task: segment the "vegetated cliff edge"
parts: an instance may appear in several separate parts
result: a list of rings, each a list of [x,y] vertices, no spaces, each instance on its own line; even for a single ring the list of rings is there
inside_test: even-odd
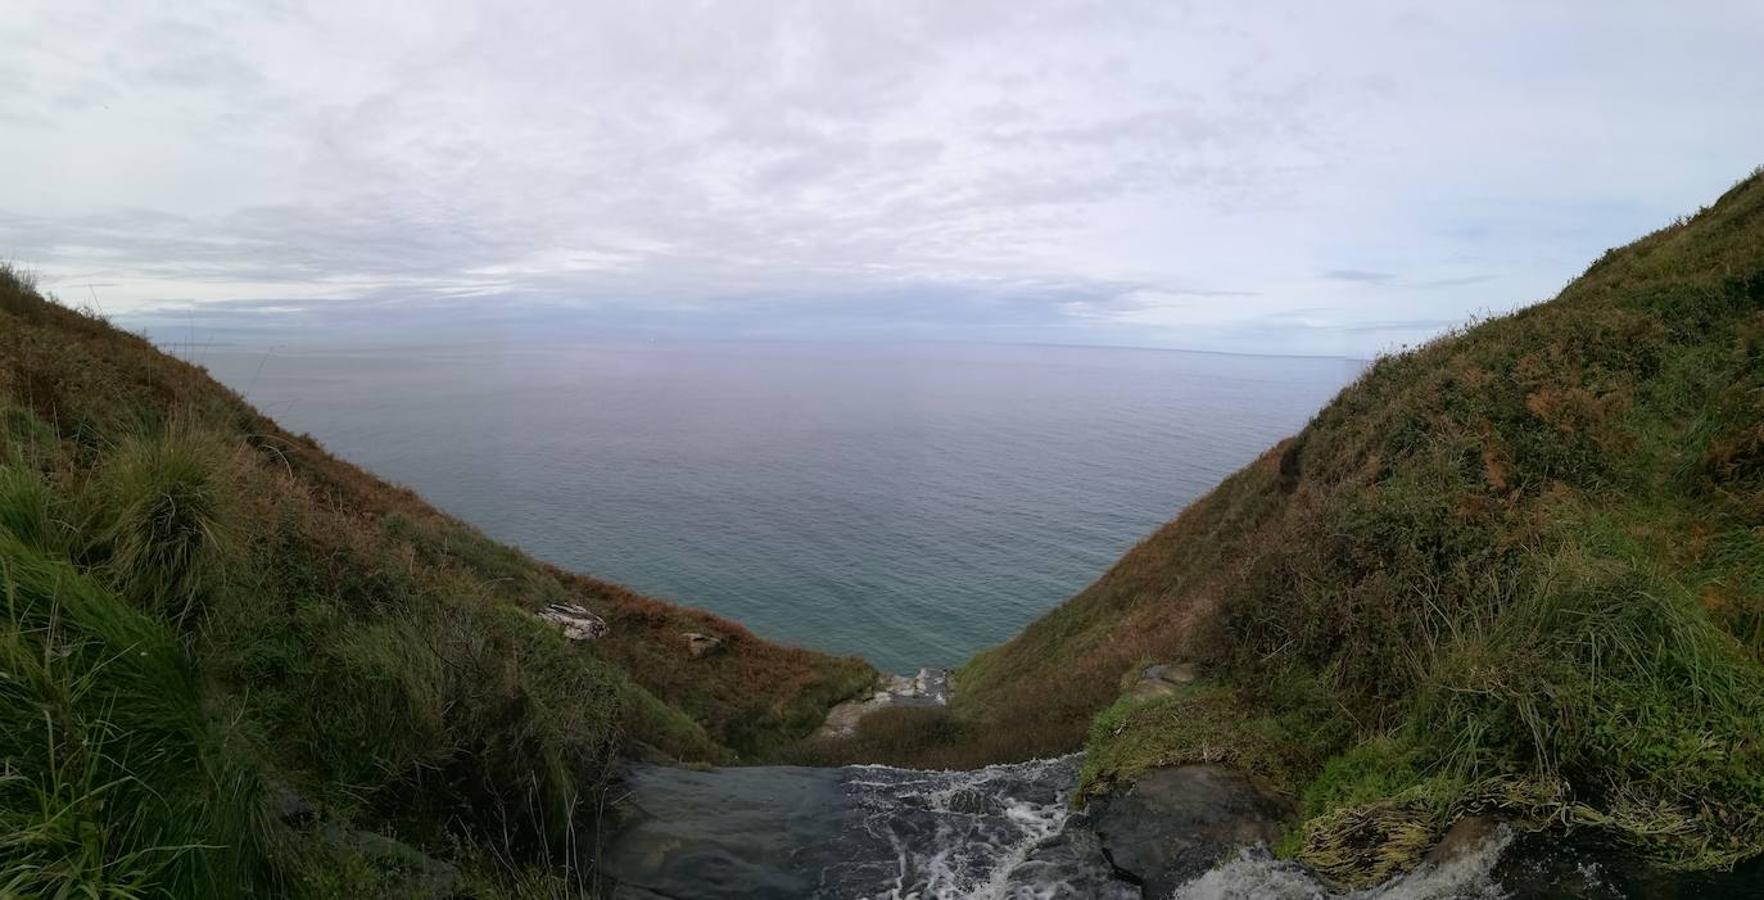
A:
[[[867,664],[772,644],[708,613],[672,606],[531,560],[278,427],[203,372],[96,318],[44,300],[19,273],[0,266],[0,780],[0,895],[111,891],[106,896],[379,895],[547,893],[591,881],[593,815],[615,759],[628,755],[726,763],[770,754],[818,726],[829,706],[873,681]],[[611,626],[604,638],[573,643],[532,613],[551,603],[581,603]],[[701,657],[685,632],[722,639]]]
[[[1274,447],[1138,546],[1083,592],[958,672],[954,720],[896,739],[881,756],[982,760],[1087,748],[1087,788],[1099,792],[1153,766],[1211,760],[1250,770],[1300,802],[1303,825],[1287,849],[1343,880],[1365,881],[1406,865],[1458,815],[1477,812],[1602,826],[1673,866],[1721,866],[1764,850],[1764,173],[1755,173],[1698,214],[1603,256],[1554,300],[1472,326],[1375,364],[1295,437]],[[1160,660],[1194,663],[1202,677],[1190,686],[1124,695],[1141,667]]]

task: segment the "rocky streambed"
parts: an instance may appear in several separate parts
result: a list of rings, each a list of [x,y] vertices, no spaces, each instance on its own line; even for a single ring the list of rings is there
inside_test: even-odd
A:
[[[1764,896],[1764,866],[1710,875],[1679,875],[1650,871],[1620,851],[1496,827],[1401,878],[1367,890],[1341,894],[1300,865],[1274,859],[1265,848],[1285,810],[1231,772],[1201,765],[1164,770],[1119,797],[1076,811],[1070,805],[1081,760],[1071,757],[949,772],[859,766],[824,768],[769,766],[698,771],[652,766],[631,769],[618,827],[603,846],[601,874],[618,900],[754,898],[1023,898],[1180,898],[1184,900],[1351,897],[1372,900],[1521,897],[1575,898]]]
[[[873,766],[818,768],[775,766],[696,771],[644,766],[630,772],[627,806],[632,819],[602,853],[603,872],[616,882],[614,898],[850,898],[1059,897],[1138,898],[1139,890],[1117,878],[1091,831],[1073,827],[1069,800],[1076,781],[1078,760],[1071,757],[958,772],[932,772]]]

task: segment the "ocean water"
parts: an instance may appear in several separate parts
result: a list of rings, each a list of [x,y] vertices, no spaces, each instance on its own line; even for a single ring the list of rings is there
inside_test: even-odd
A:
[[[905,345],[720,342],[597,344],[522,340],[418,346],[258,348],[170,344],[293,431],[311,433],[335,453],[419,492],[450,513],[542,559],[736,619],[762,636],[831,652],[862,655],[886,671],[953,665],[1004,639],[1102,574],[1124,551],[1276,440],[1293,433],[1364,365],[1360,361],[1101,348],[934,344]]]

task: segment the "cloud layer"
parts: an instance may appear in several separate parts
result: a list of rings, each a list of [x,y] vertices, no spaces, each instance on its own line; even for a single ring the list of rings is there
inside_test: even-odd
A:
[[[0,24],[0,254],[38,269],[56,292],[138,323],[314,321],[402,327],[522,320],[593,331],[810,337],[932,337],[1120,343],[1284,352],[1373,352],[1481,313],[1547,297],[1597,253],[1695,208],[1764,159],[1764,9],[1753,3],[1486,4],[1450,9],[1429,3],[926,2],[149,4],[27,1]]]

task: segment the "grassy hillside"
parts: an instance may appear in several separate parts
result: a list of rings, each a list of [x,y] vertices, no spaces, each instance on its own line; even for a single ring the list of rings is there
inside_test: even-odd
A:
[[[362,896],[459,890],[482,896],[562,894],[592,881],[593,816],[615,760],[632,755],[723,762],[764,757],[814,728],[830,704],[865,686],[874,675],[865,664],[766,643],[734,624],[532,561],[278,427],[200,371],[93,317],[47,302],[15,271],[0,269],[0,662],[0,896]],[[610,622],[609,637],[573,644],[530,613],[550,601],[581,602]],[[706,632],[726,639],[720,651],[692,660],[681,633]]]
[[[1227,480],[1125,556],[1098,582],[959,673],[955,716],[905,712],[870,724],[848,756],[966,763],[1087,748],[1087,787],[1100,791],[1149,766],[1206,760],[1246,766],[1301,801],[1307,823],[1291,850],[1344,880],[1361,880],[1405,864],[1458,814],[1493,809],[1533,820],[1605,825],[1670,865],[1720,866],[1764,850],[1764,174],[1755,174],[1700,213],[1602,257],[1552,301],[1453,333],[1414,351],[1381,359],[1300,432]],[[1204,677],[1191,687],[1148,700],[1127,699],[1122,691],[1146,662],[1196,662]]]

